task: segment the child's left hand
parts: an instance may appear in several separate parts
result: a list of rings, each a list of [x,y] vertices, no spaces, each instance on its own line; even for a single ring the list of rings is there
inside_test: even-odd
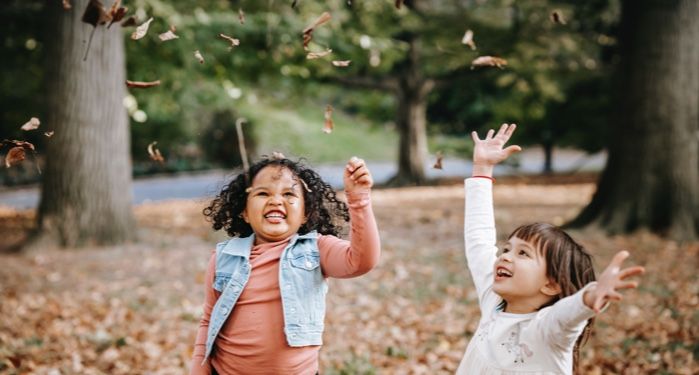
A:
[[[345,191],[349,192],[366,191],[370,190],[373,185],[373,179],[369,170],[365,164],[364,160],[360,159],[356,157],[352,157],[348,162],[344,170],[344,177],[343,175]]]
[[[644,273],[645,269],[641,266],[637,266],[621,269],[621,265],[626,258],[630,255],[629,252],[624,250],[617,253],[612,260],[607,268],[600,275],[596,285],[588,290],[583,297],[584,303],[598,314],[606,302],[614,300],[618,301],[622,299],[621,294],[616,290],[635,288],[639,285],[636,281],[625,281],[626,278]]]

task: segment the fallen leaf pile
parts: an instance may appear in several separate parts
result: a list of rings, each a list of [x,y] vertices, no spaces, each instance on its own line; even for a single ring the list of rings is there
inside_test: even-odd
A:
[[[0,255],[0,373],[74,374],[83,373],[135,374],[187,374],[203,296],[204,271],[215,243],[226,237],[212,232],[200,213],[207,203],[204,199],[153,203],[134,207],[144,240],[138,244],[98,249],[48,250],[22,255]],[[382,242],[381,264],[365,276],[348,280],[330,279],[324,343],[319,356],[322,374],[453,374],[480,319],[476,295],[463,255],[463,185],[376,190],[372,195]],[[629,249],[632,254],[629,262],[647,267],[639,289],[624,293],[624,301],[613,305],[596,320],[593,337],[581,350],[581,374],[647,374],[651,373],[698,374],[699,366],[695,357],[699,332],[699,274],[699,243],[680,244],[648,234],[609,237],[595,230],[570,232],[594,254],[596,266],[603,267],[618,249]],[[595,192],[593,183],[557,185],[521,184],[499,179],[494,191],[499,241],[522,222],[543,221],[559,224],[574,216]],[[0,208],[0,235],[30,231],[34,212]]]

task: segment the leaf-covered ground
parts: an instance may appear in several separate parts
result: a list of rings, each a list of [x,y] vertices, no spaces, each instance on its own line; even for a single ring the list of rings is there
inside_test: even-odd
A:
[[[138,206],[134,209],[140,224],[141,243],[110,248],[36,252],[31,254],[0,256],[0,373],[75,374],[179,374],[187,372],[203,294],[204,269],[213,244],[222,237],[212,234],[200,213],[205,201],[176,201]],[[375,211],[380,225],[383,248],[381,263],[374,271],[358,279],[331,281],[323,349],[321,355],[322,374],[444,374],[454,372],[479,319],[476,296],[466,267],[462,241],[463,195],[461,184],[447,186],[378,190],[374,194]],[[699,244],[680,244],[645,233],[610,238],[595,230],[573,231],[573,235],[594,253],[598,267],[602,267],[619,248],[632,251],[631,261],[648,268],[640,289],[627,293],[623,303],[614,305],[597,319],[594,335],[582,351],[582,363],[585,374],[699,373],[699,309]],[[525,221],[546,221],[559,224],[572,217],[588,201],[595,187],[590,183],[556,184],[499,183],[495,187],[496,217],[500,238]],[[4,248],[22,240],[31,227],[34,212],[0,208],[0,234]]]

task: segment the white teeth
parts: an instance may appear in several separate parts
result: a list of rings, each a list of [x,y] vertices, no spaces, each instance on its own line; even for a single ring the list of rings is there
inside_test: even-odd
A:
[[[510,277],[513,275],[510,272],[504,269],[498,269],[497,271],[497,275],[499,276],[503,276]]]

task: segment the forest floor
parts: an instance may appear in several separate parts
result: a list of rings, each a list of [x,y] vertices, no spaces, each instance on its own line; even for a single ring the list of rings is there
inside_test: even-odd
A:
[[[99,248],[36,251],[30,254],[0,254],[0,374],[187,374],[203,296],[204,271],[214,244],[224,238],[213,233],[201,214],[205,201],[182,200],[140,205],[134,208],[140,229],[140,242],[129,245]],[[382,241],[381,264],[367,275],[351,280],[331,280],[321,361],[321,374],[445,374],[454,372],[480,319],[476,297],[463,254],[463,185],[458,183],[439,186],[376,190],[372,195]],[[632,251],[629,262],[647,267],[639,289],[627,292],[623,302],[613,305],[596,319],[593,336],[580,352],[583,374],[699,373],[699,243],[682,244],[646,233],[610,237],[597,229],[574,230],[571,234],[594,254],[598,272],[620,248]],[[519,224],[538,221],[560,224],[571,218],[591,199],[595,185],[586,179],[500,179],[495,188],[496,221],[500,240]],[[0,247],[8,248],[24,239],[32,228],[35,212],[0,207]]]

